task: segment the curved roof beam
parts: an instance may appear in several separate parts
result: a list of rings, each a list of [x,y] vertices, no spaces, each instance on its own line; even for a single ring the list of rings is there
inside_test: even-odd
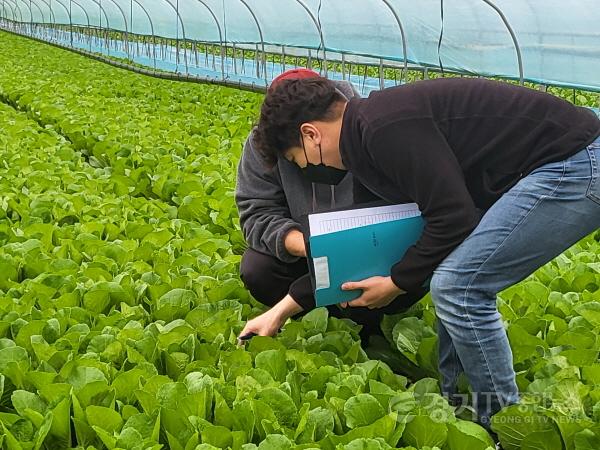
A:
[[[201,0],[196,0],[200,3],[207,9],[213,18],[217,27],[219,35],[219,39],[221,46],[221,59],[222,57],[221,68],[222,78],[224,81],[225,77],[224,56],[224,52],[223,43],[224,45],[222,30],[217,17],[211,8],[207,5],[205,1]]]
[[[20,7],[18,5],[16,1],[17,0],[6,0],[4,1],[11,2],[15,7],[15,9],[13,9],[13,12],[14,13],[14,11],[18,11],[19,13],[20,20],[19,21],[20,23],[24,23],[23,18],[22,11]],[[12,14],[14,15],[15,19],[16,19],[16,15],[17,14]]]
[[[147,10],[142,4],[139,0],[131,0],[134,2],[140,7],[145,14],[148,19],[150,25],[152,38],[153,38],[153,44],[155,45],[156,41],[155,38],[154,25],[150,15]],[[156,69],[156,51],[155,47],[154,45],[152,54],[153,54],[153,59],[154,69]],[[133,23],[129,23],[131,28],[133,34]],[[133,18],[131,21],[132,22]]]
[[[43,11],[40,7],[36,0],[29,0],[31,4],[35,5],[35,6],[39,12],[42,20],[42,23],[46,23],[45,21],[45,17]]]
[[[129,28],[125,12],[117,2],[113,0],[108,0],[116,6],[121,14],[122,15],[125,27],[125,30],[126,36],[129,31]],[[99,1],[97,0],[90,0],[92,1],[98,5],[104,13],[107,23],[107,28],[110,29],[110,25],[108,20],[108,16],[106,12]],[[129,52],[128,39],[126,42],[126,53],[129,58]]]
[[[0,19],[5,20],[5,19],[8,20],[8,18],[6,12],[6,8],[3,0],[1,0],[0,1],[2,1],[0,15]]]
[[[55,25],[56,23],[56,19],[52,8],[50,3],[46,0],[39,0],[47,6],[49,11],[50,17],[50,23]]]
[[[140,7],[145,14],[148,19],[150,25],[151,31],[151,33],[154,38],[155,35],[153,22],[150,15],[147,10],[139,0],[131,0],[135,3]],[[130,26],[132,29],[132,24],[130,22]],[[132,30],[130,31],[133,32]]]
[[[263,34],[262,29],[256,15],[252,9],[245,0],[239,0],[246,8],[250,13],[253,18],[258,30],[261,43],[261,48],[264,59],[265,56],[265,47],[264,38]],[[265,82],[268,83],[267,77],[266,62],[263,61],[263,70],[264,74]],[[257,77],[261,78],[260,77],[260,68],[257,60]]]
[[[12,16],[12,20],[13,22],[17,22],[16,18],[16,14],[14,9],[11,4],[8,4],[9,8],[7,8],[7,1],[9,0],[2,0],[3,10],[7,11],[5,10],[9,9]]]
[[[70,44],[72,48],[73,44],[73,34],[72,29],[73,25],[72,16],[72,4],[74,4],[80,8],[83,12],[86,18],[87,24],[88,24],[88,28],[90,27],[90,23],[89,16],[86,9],[77,1],[75,0],[67,0],[69,1],[69,5],[68,9],[60,0],[53,0],[64,6],[69,16],[69,20],[71,29],[71,40]]]
[[[508,20],[500,8],[490,0],[481,0],[495,10],[500,17],[507,29],[513,41],[517,55],[517,59],[519,75],[519,82],[522,86],[524,83],[524,73],[522,55],[519,43],[516,34],[513,29]]]
[[[107,0],[109,1],[115,5],[120,12],[123,18],[124,23],[125,27],[125,31],[126,33],[130,32],[128,23],[125,12],[117,2],[113,0]],[[97,2],[95,3],[98,3],[101,7],[101,4]]]
[[[301,0],[295,0],[308,14],[315,25],[316,28],[319,35],[321,48],[323,49],[324,72],[324,76],[327,76],[328,71],[327,64],[326,48],[324,38],[323,32],[318,20],[308,6]],[[317,56],[318,58],[318,51]]]
[[[50,2],[53,1],[56,3],[57,3],[62,6],[70,20],[70,16],[71,17],[69,9],[59,0],[49,0]],[[56,20],[55,18],[55,22],[56,24]]]
[[[89,0],[91,1],[97,5],[98,5],[101,12],[104,16],[106,21],[107,26],[105,27],[108,29],[110,29],[110,23],[108,17],[108,15],[105,9],[102,5],[101,3],[96,0]],[[102,19],[100,16],[100,24],[101,26],[101,21]]]
[[[175,12],[180,23],[181,24],[184,43],[186,41],[186,37],[185,28],[181,15],[179,13],[178,7],[172,4],[170,0],[163,0],[165,1],[170,5]],[[188,72],[187,57],[187,50],[185,44],[184,46],[184,62],[186,70],[186,74]],[[177,63],[179,58],[179,54],[177,54]]]
[[[90,19],[87,10],[79,3],[75,0],[68,0],[71,2],[76,5],[83,11],[86,18],[88,28],[90,28],[91,24],[90,23]]]
[[[205,1],[201,0],[196,0],[200,3],[208,10],[215,22],[219,35],[219,39],[221,44],[224,44],[222,30],[217,17],[213,10],[209,7]]]
[[[405,31],[402,23],[396,11],[392,5],[388,0],[380,0],[385,4],[392,14],[397,24],[401,34],[403,55],[404,69],[404,82],[406,83],[408,79],[408,71],[407,48],[407,44]]]
[[[72,17],[70,8],[61,1],[63,0],[51,0],[61,5],[65,10],[69,18],[69,25],[73,26],[72,25]]]
[[[53,0],[56,2],[60,4],[66,11],[69,18],[70,36],[70,44],[72,48],[73,46],[73,28],[72,17],[71,8],[66,6],[61,0]]]
[[[33,23],[33,14],[31,6],[32,5],[28,3],[24,0],[14,0],[16,4],[18,2],[25,4],[26,7],[30,14],[30,18],[29,22],[30,24]]]

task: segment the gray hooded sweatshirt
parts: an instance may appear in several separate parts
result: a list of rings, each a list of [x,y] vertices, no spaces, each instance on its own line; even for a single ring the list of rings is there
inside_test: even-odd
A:
[[[303,177],[299,167],[283,158],[279,158],[277,165],[272,169],[268,168],[263,161],[259,152],[253,147],[252,140],[253,131],[246,141],[238,168],[235,197],[244,236],[250,248],[276,257],[283,262],[292,263],[300,259],[288,252],[285,247],[284,240],[287,233],[292,229],[301,229],[301,218],[309,213],[323,211],[336,207],[344,207],[353,204],[352,194],[353,186],[352,175],[348,173],[339,185],[335,186],[312,183]],[[336,86],[348,99],[359,95],[350,82],[338,81]]]

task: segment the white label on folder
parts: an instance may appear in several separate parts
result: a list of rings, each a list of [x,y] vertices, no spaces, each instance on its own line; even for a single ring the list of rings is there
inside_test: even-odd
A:
[[[417,204],[413,203],[401,204],[367,208],[312,214],[309,215],[309,224],[311,236],[317,236],[350,229],[412,217],[421,215]]]
[[[316,290],[323,289],[328,289],[330,286],[329,270],[328,257],[318,257],[313,259],[314,266]]]

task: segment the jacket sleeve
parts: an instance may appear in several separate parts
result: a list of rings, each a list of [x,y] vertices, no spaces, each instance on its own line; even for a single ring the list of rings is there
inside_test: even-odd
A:
[[[454,153],[448,144],[445,137],[432,119],[414,119],[401,125],[395,124],[379,128],[370,138],[367,145],[375,166],[404,194],[418,204],[426,223],[421,237],[414,246],[410,247],[402,259],[391,268],[391,277],[396,285],[408,292],[414,292],[420,289],[436,268],[456,247],[466,239],[478,224],[480,215],[467,188],[462,169]]]
[[[285,247],[284,240],[287,233],[294,228],[301,230],[300,225],[292,219],[288,204],[277,168],[269,169],[264,163],[258,152],[252,147],[252,140],[250,136],[245,144],[238,167],[235,197],[244,236],[249,246],[257,251],[273,255],[284,262],[296,262],[299,258],[290,254]]]

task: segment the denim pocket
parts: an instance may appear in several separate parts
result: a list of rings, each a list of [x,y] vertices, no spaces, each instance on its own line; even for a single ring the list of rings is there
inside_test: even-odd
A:
[[[600,147],[600,143],[597,141],[587,147],[587,151],[589,155],[591,166],[591,177],[589,186],[587,192],[587,197],[600,205],[600,183],[599,179]]]

